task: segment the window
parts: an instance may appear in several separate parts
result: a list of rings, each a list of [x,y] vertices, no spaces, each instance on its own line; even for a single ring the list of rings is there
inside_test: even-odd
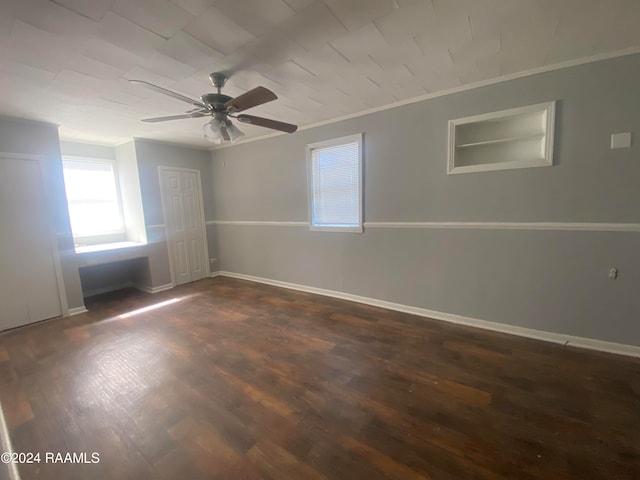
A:
[[[73,235],[76,244],[86,245],[126,241],[126,235],[121,203],[114,163],[106,160],[82,159],[63,158],[63,168],[68,207]]]
[[[362,134],[354,135],[308,145],[307,152],[309,179],[310,224],[311,230],[318,230],[352,232],[362,232]]]

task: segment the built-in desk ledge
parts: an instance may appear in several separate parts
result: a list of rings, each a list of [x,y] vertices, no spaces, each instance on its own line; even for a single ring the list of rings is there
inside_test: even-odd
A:
[[[146,243],[142,243],[127,241],[123,242],[118,242],[105,244],[93,245],[79,246],[75,247],[75,253],[79,254],[82,253],[98,252],[105,251],[121,249],[126,248],[146,246]]]
[[[135,242],[119,242],[107,244],[78,247],[75,249],[78,268],[79,267],[91,266],[148,257],[148,249],[146,248],[148,244]]]

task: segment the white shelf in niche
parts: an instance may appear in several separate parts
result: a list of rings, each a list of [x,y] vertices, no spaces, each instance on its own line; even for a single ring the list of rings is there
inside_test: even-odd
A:
[[[553,142],[555,111],[555,102],[544,103],[462,118],[449,121],[449,133],[448,174],[466,173],[545,166],[551,166],[553,162]]]

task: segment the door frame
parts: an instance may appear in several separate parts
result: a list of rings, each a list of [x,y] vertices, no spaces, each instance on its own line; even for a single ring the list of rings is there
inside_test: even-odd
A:
[[[175,274],[173,256],[169,239],[169,227],[166,213],[167,209],[165,199],[165,188],[163,182],[163,172],[173,171],[174,172],[182,172],[195,173],[197,178],[197,194],[201,213],[202,231],[202,238],[204,247],[205,259],[205,266],[206,278],[211,276],[208,244],[207,229],[204,211],[204,204],[202,188],[201,174],[200,170],[180,167],[162,166],[158,166],[158,177],[160,189],[163,218],[165,234],[165,240],[167,247],[167,251],[169,258],[171,277],[171,283],[172,287],[176,286]]]
[[[49,238],[51,246],[51,252],[53,259],[56,281],[61,309],[61,314],[64,318],[69,316],[69,310],[62,270],[58,241],[58,236],[52,221],[53,215],[48,205],[43,205],[46,211],[47,227],[49,231]],[[40,174],[39,182],[40,180],[44,199],[49,201],[49,205],[54,204],[51,200],[51,189],[48,182],[49,177],[47,172],[45,159],[42,154],[26,154],[20,153],[0,152],[0,159],[35,161],[38,163]]]

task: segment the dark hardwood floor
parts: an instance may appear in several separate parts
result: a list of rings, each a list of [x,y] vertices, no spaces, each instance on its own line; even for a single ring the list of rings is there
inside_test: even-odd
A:
[[[435,480],[488,479],[640,479],[640,359],[597,353],[444,323],[368,306],[218,276],[154,295],[128,290],[93,298],[89,313],[70,318],[53,320],[0,335],[0,396],[15,452],[40,452],[42,462],[18,466],[22,479],[294,479],[431,479]],[[99,463],[46,463],[45,452],[58,453],[99,453]]]

